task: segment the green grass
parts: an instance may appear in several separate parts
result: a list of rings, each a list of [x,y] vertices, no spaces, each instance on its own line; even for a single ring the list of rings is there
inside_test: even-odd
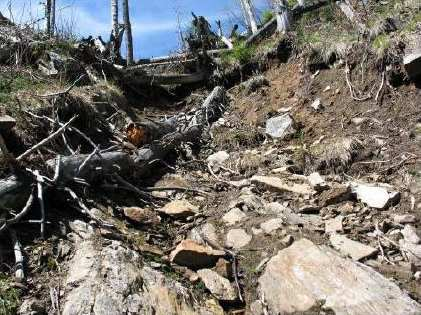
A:
[[[243,65],[249,63],[254,55],[255,55],[256,48],[253,46],[247,47],[243,41],[239,41],[234,43],[234,47],[233,49],[229,51],[224,53],[221,57],[223,62],[223,64],[233,64],[237,63],[241,65]]]
[[[376,52],[378,56],[384,56],[387,51],[391,46],[391,41],[390,37],[386,34],[381,34],[375,38],[372,43],[372,46]]]
[[[33,92],[37,89],[41,87],[43,84],[39,82],[36,82],[28,76],[20,72],[11,72],[9,73],[0,73],[0,104],[8,103],[14,100],[14,94],[18,92],[25,91],[29,91]]]
[[[10,282],[6,276],[0,273],[0,315],[9,315],[16,314],[18,307],[20,303],[20,291],[17,289],[11,287]]]

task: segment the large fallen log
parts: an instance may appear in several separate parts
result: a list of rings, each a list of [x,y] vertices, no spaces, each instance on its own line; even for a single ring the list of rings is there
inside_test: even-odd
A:
[[[221,87],[216,87],[201,106],[191,114],[181,114],[162,122],[168,129],[166,134],[158,140],[137,150],[134,154],[120,151],[116,152],[109,152],[94,156],[89,159],[89,155],[75,155],[61,158],[59,178],[62,184],[72,181],[76,178],[81,178],[88,182],[100,179],[109,174],[126,174],[136,172],[136,174],[144,174],[152,169],[152,164],[156,161],[162,160],[170,152],[176,148],[183,142],[197,142],[201,135],[204,129],[219,118],[225,109],[226,101],[225,89]],[[55,160],[51,160],[47,163],[51,168],[55,168]],[[80,168],[83,163],[84,165],[83,169]]]

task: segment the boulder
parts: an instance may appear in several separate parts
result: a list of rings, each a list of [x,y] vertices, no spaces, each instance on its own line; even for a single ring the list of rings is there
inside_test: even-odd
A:
[[[244,212],[237,208],[234,208],[231,210],[222,217],[222,220],[228,225],[233,225],[244,220],[247,216]]]
[[[197,271],[197,273],[205,285],[208,290],[219,300],[224,301],[233,301],[237,300],[237,294],[234,288],[231,284],[229,280],[221,276],[217,273],[209,269],[202,269]]]
[[[170,253],[170,261],[173,263],[190,268],[194,270],[205,268],[213,267],[216,263],[218,259],[225,256],[225,252],[218,250],[214,250],[208,247],[203,246],[197,243],[192,240],[184,240]]]
[[[283,314],[300,313],[308,311],[312,308],[322,304],[322,309],[331,310],[334,314],[341,315],[379,314],[386,315],[413,315],[421,313],[421,306],[413,300],[394,283],[372,269],[362,264],[343,258],[328,248],[316,245],[303,238],[287,248],[282,250],[268,262],[265,271],[258,281],[258,293],[267,306],[267,314]]]
[[[391,191],[388,188],[379,186],[374,186],[363,184],[355,184],[355,182],[352,186],[352,192],[356,195],[357,199],[366,204],[370,207],[380,209],[384,209],[398,202],[400,198],[400,193],[395,191]]]
[[[261,185],[270,190],[278,192],[289,192],[297,194],[306,195],[310,195],[314,193],[314,190],[307,184],[289,183],[278,177],[260,176],[253,176],[251,180],[253,184]]]
[[[189,201],[185,200],[176,200],[167,204],[162,208],[156,210],[176,219],[185,219],[191,216],[194,216],[199,210],[200,209],[196,206],[192,205]]]
[[[232,229],[227,233],[226,240],[226,246],[231,248],[238,249],[239,249],[249,244],[252,239],[252,236],[246,233],[247,232],[243,229]]]
[[[294,120],[290,114],[284,114],[284,115],[271,118],[267,120],[266,125],[266,134],[271,137],[277,139],[285,139],[293,136],[297,131],[296,124]]]
[[[351,257],[354,261],[359,261],[365,258],[372,256],[377,253],[377,249],[372,247],[350,239],[342,235],[334,233],[330,235],[330,242],[334,248],[344,255]]]

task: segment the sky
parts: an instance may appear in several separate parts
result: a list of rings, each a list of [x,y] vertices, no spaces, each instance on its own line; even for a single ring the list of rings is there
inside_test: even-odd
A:
[[[190,11],[204,16],[213,24],[218,19],[223,21],[225,32],[229,33],[232,25],[239,22],[240,10],[235,0],[130,0],[131,19],[136,59],[161,56],[175,53],[180,47],[179,42],[177,16],[179,17],[181,26],[185,29],[191,19]],[[86,36],[91,35],[95,37],[101,35],[104,39],[108,39],[111,27],[110,0],[57,0],[58,20],[67,25],[72,25],[72,31],[80,36]],[[13,16],[13,20],[19,23],[37,20],[43,16],[42,0],[0,0],[0,12],[7,17]],[[258,15],[267,7],[269,0],[254,0]]]

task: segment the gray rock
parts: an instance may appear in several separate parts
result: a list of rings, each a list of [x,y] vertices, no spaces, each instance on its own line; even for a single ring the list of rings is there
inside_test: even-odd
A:
[[[408,75],[411,79],[415,79],[421,76],[421,36],[418,34],[414,34],[411,36],[409,36],[405,51],[405,54],[403,60],[404,66],[406,71]]]
[[[421,240],[417,233],[417,232],[414,226],[408,224],[401,230],[401,234],[403,235],[405,241],[410,243],[413,244],[420,244],[421,242]]]
[[[260,176],[253,176],[251,180],[254,184],[262,185],[269,190],[280,192],[288,192],[305,195],[310,195],[314,193],[314,191],[311,186],[305,183],[300,184],[298,183],[291,183],[284,180],[278,177]]]
[[[45,314],[46,308],[45,310],[45,305],[41,301],[34,298],[24,300],[19,309],[18,314],[21,315],[38,315]]]
[[[270,234],[273,232],[282,228],[284,224],[284,220],[281,218],[274,218],[276,219],[272,219],[265,222],[260,225],[261,230],[266,234]]]
[[[408,214],[404,214],[402,215],[395,215],[394,218],[394,222],[398,224],[409,224],[414,223],[417,221],[415,216],[413,215]]]
[[[335,218],[327,220],[325,223],[325,233],[329,234],[343,231],[343,216],[340,216],[340,215],[336,217]]]
[[[316,111],[321,111],[324,107],[321,102],[320,98],[317,98],[311,105],[312,108]]]
[[[240,89],[242,89],[245,95],[249,95],[250,94],[258,89],[263,86],[269,86],[269,81],[263,76],[255,76],[257,77],[253,77],[246,81],[240,84]]]
[[[309,183],[311,187],[317,191],[322,191],[328,189],[329,187],[325,181],[318,172],[317,172],[310,174],[307,178]]]
[[[207,160],[208,163],[212,168],[215,171],[219,170],[219,166],[222,166],[226,160],[228,160],[230,156],[226,151],[220,151],[218,152],[213,154],[208,157]]]
[[[369,267],[341,257],[328,248],[314,245],[310,240],[302,239],[280,252],[268,262],[264,273],[258,280],[259,285],[258,290],[260,296],[264,298],[268,308],[268,314],[285,314],[306,312],[320,303],[324,303],[322,309],[330,309],[337,315],[350,315],[373,314],[392,315],[421,314],[421,306],[400,289],[397,285]]]
[[[227,233],[226,240],[226,246],[231,248],[238,249],[239,249],[249,244],[252,239],[252,236],[246,233],[247,232],[243,229],[232,229]]]
[[[218,299],[224,301],[233,301],[237,300],[237,295],[236,291],[229,281],[229,280],[221,276],[217,273],[209,269],[204,269],[196,271],[208,290]]]
[[[216,244],[219,244],[219,239],[214,225],[210,223],[206,223],[202,225],[191,230],[189,234],[189,239],[190,239],[200,244],[205,245],[206,245],[208,241],[210,241]]]
[[[292,235],[288,235],[284,237],[281,241],[282,244],[287,247],[291,245],[294,241],[294,237]]]
[[[291,115],[285,113],[284,115],[271,118],[267,120],[266,125],[266,134],[273,138],[280,139],[285,139],[294,135],[297,131],[296,125],[294,120]]]
[[[353,193],[357,195],[357,199],[366,204],[370,207],[380,209],[384,209],[393,204],[399,201],[400,197],[400,193],[395,191],[390,191],[385,187],[365,185],[366,184],[353,184],[352,189]]]
[[[264,203],[262,198],[250,192],[245,192],[247,193],[242,193],[238,198],[230,203],[229,208],[231,209],[236,207],[241,209],[246,212],[251,211],[255,211],[260,212],[260,210],[264,207]]]
[[[351,257],[354,261],[359,261],[365,258],[372,256],[377,253],[377,249],[372,247],[350,239],[342,235],[336,234],[335,233],[330,235],[330,242],[332,246],[344,255]]]
[[[222,217],[222,220],[228,225],[233,225],[244,220],[247,216],[244,212],[237,208],[234,208],[231,210]]]

